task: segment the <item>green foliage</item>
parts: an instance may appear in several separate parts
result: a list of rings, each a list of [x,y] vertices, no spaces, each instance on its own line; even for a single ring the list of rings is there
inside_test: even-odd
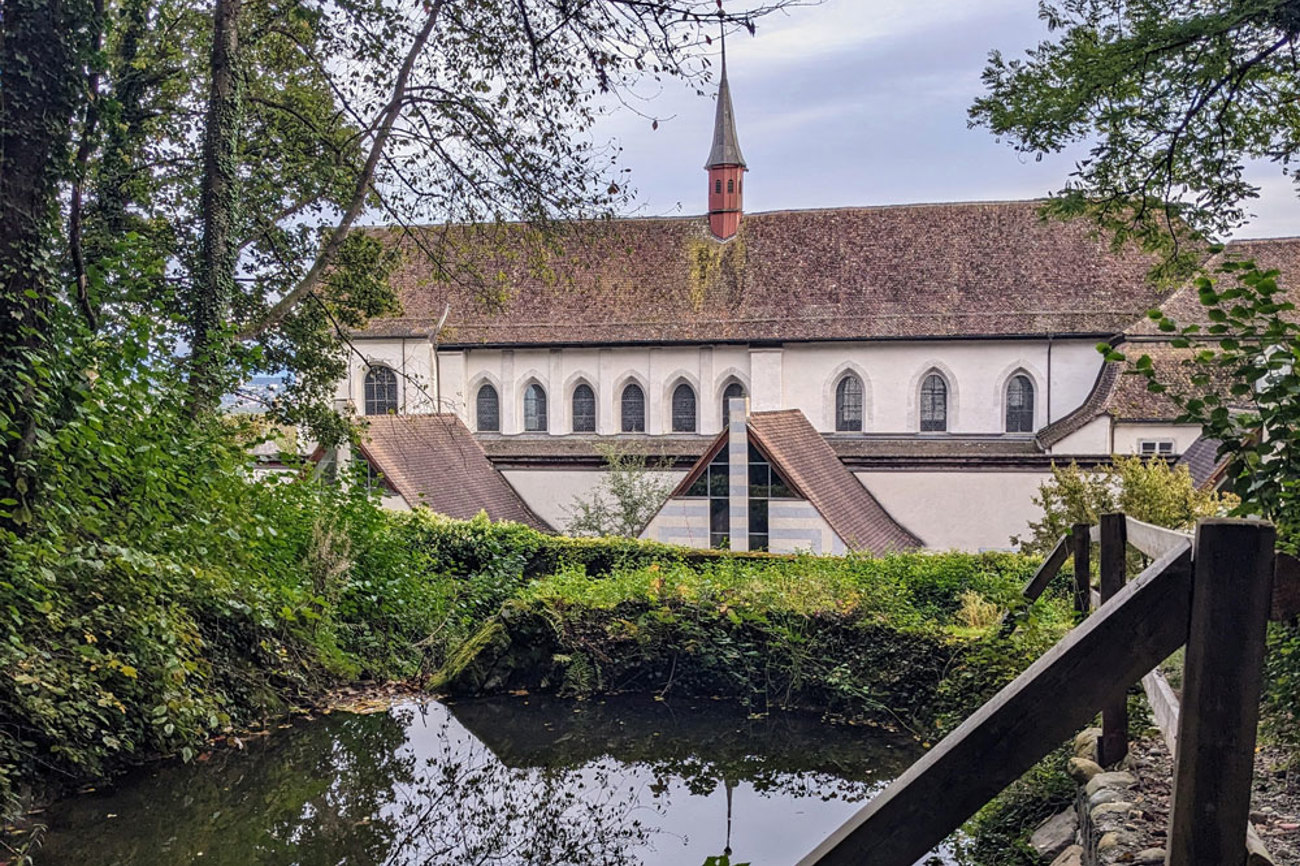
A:
[[[1285,167],[1300,147],[1300,120],[1292,55],[1300,35],[1294,3],[1289,0],[1215,0],[1203,4],[1173,0],[1129,0],[1118,6],[1108,0],[1056,0],[1039,5],[1053,36],[1028,51],[1025,59],[1008,60],[994,51],[983,76],[988,93],[971,107],[970,120],[1009,140],[1018,151],[1041,156],[1087,140],[1091,148],[1049,210],[1059,216],[1087,214],[1118,244],[1133,238],[1149,249],[1161,251],[1164,273],[1185,275],[1199,263],[1202,248],[1187,237],[1223,235],[1246,220],[1245,203],[1259,192],[1243,175],[1246,161],[1268,159]]]
[[[576,497],[570,509],[571,517],[567,530],[570,535],[637,537],[663,505],[674,485],[672,478],[662,473],[663,461],[650,462],[644,451],[620,445],[603,443],[596,446],[607,466],[595,490],[588,495]]]
[[[1036,565],[1036,560],[1005,554],[828,558],[807,556],[761,560],[739,556],[690,561],[683,557],[622,565],[599,575],[573,564],[527,584],[506,607],[438,677],[439,684],[460,691],[492,691],[507,688],[556,688],[578,694],[627,688],[739,697],[754,707],[803,706],[830,712],[874,717],[925,736],[936,733],[940,713],[959,719],[1051,644],[1071,621],[1065,604],[1052,598],[1035,605],[1034,627],[1022,628],[1011,642],[992,631],[972,633],[957,617],[963,592],[1011,602]],[[979,674],[969,670],[971,659],[988,668]]]
[[[1043,509],[1043,517],[1029,524],[1031,535],[1027,538],[1013,538],[1012,542],[1027,552],[1047,554],[1075,523],[1097,524],[1102,514],[1119,512],[1150,524],[1188,530],[1201,518],[1221,516],[1234,510],[1240,501],[1233,495],[1198,489],[1185,466],[1171,466],[1163,460],[1132,455],[1115,457],[1112,464],[1086,470],[1073,463],[1064,467],[1053,464],[1051,478],[1043,483],[1033,501]]]

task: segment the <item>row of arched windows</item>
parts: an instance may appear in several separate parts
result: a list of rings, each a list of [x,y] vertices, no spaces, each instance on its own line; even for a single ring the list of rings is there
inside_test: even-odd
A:
[[[625,433],[645,433],[647,425],[646,399],[644,390],[638,383],[629,383],[622,390],[619,401],[619,429]],[[671,399],[671,428],[672,432],[693,433],[698,431],[697,395],[693,386],[680,382],[673,391]],[[595,432],[597,416],[595,391],[587,383],[581,383],[574,388],[571,399],[571,422],[573,432]],[[485,383],[476,392],[476,429],[480,432],[499,432],[501,428],[499,393],[493,385]],[[546,390],[539,384],[531,383],[524,392],[524,431],[529,432],[545,432],[549,425]],[[743,386],[733,382],[723,393],[724,417],[728,398],[745,396]]]
[[[1032,380],[1022,372],[1008,379],[1004,397],[1004,428],[1006,432],[1026,433],[1034,431],[1035,389]],[[949,385],[939,372],[930,372],[921,381],[919,396],[919,428],[921,432],[943,432],[948,430],[949,408]],[[835,431],[840,432],[862,432],[865,420],[865,387],[857,374],[849,373],[841,378],[835,387]],[[365,415],[393,414],[398,411],[398,386],[396,373],[388,368],[374,365],[367,373],[365,379]],[[619,429],[625,433],[645,433],[647,416],[645,391],[638,383],[629,383],[622,390],[619,403],[620,414]],[[677,385],[671,396],[671,428],[673,432],[693,433],[698,431],[697,396],[692,386],[684,382]],[[597,423],[596,394],[590,385],[581,382],[572,392],[571,420],[573,432],[595,432]],[[479,432],[499,432],[501,428],[500,400],[496,387],[483,383],[476,395],[476,425]],[[532,383],[524,392],[524,430],[530,432],[548,431],[547,391],[539,384]],[[727,420],[729,400],[746,396],[744,387],[734,380],[724,390],[722,397],[722,417]]]
[[[949,406],[949,386],[943,375],[932,371],[922,379],[919,396],[919,428],[921,432],[944,432],[948,430]],[[1006,432],[1021,433],[1034,431],[1034,385],[1027,375],[1018,372],[1008,380],[1004,401],[1004,428]],[[835,428],[837,432],[861,432],[864,428],[864,388],[861,378],[851,373],[844,376],[835,387]]]

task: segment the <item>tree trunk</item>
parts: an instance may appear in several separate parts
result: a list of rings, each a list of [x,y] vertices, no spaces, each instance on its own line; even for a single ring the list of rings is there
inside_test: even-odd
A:
[[[189,304],[191,347],[189,399],[190,410],[196,414],[214,410],[229,383],[230,337],[227,314],[234,294],[238,250],[236,221],[239,201],[236,156],[241,110],[238,27],[243,0],[216,0],[211,58],[211,81],[203,151],[203,174],[200,204],[202,227],[201,248]]]
[[[81,65],[82,41],[93,28],[88,7],[76,0],[4,0],[0,21],[0,207],[0,527],[18,530],[30,522],[38,478],[32,455],[52,383],[52,303],[59,286],[54,256],[59,184],[67,164],[72,122],[83,79]]]

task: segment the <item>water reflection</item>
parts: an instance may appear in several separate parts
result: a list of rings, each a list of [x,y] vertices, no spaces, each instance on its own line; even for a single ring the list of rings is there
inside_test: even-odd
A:
[[[36,864],[257,864],[317,866],[328,864],[501,864],[505,866],[696,866],[730,847],[733,862],[793,863],[915,757],[913,745],[863,728],[830,727],[799,715],[751,718],[733,706],[706,701],[677,703],[637,699],[580,703],[530,697],[404,706],[372,716],[337,715],[275,733],[240,752],[219,752],[202,764],[161,766],[122,781],[114,791],[70,799],[49,812],[51,831]]]

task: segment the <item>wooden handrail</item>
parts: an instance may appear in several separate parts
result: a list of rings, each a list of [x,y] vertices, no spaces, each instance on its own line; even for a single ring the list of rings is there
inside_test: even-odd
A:
[[[1184,678],[1189,710],[1168,712],[1170,693],[1151,692],[1163,728],[1177,718],[1178,729],[1168,866],[1201,866],[1208,863],[1272,863],[1247,821],[1264,651],[1264,630],[1268,616],[1294,616],[1300,608],[1300,560],[1275,556],[1273,526],[1256,521],[1203,520],[1192,536],[1111,514],[1091,534],[1102,542],[1100,594],[1086,578],[1090,530],[1082,524],[1058,543],[1024,589],[1030,602],[1041,594],[1073,548],[1076,555],[1076,607],[1092,614],[808,855],[799,866],[909,866],[941,842],[986,803],[1102,709],[1111,737],[1103,736],[1105,759],[1112,760],[1127,747],[1127,722],[1120,711],[1128,686],[1140,680],[1159,683],[1150,672],[1178,647],[1187,642]],[[1124,553],[1129,543],[1156,559],[1136,579],[1124,584]]]
[[[1077,627],[803,859],[800,866],[909,866],[951,834],[993,797],[1091,719],[1101,704],[1119,695],[1185,642],[1191,603],[1191,542],[1185,538],[1182,547],[1160,558],[1116,595],[1112,602]]]

